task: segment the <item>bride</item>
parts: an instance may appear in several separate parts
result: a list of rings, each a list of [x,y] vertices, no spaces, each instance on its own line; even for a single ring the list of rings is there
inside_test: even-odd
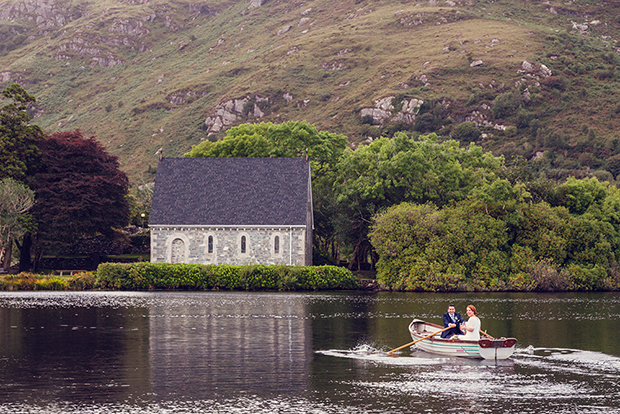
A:
[[[458,335],[458,338],[462,340],[476,340],[476,341],[480,339],[480,335],[479,333],[481,325],[480,319],[476,316],[477,312],[474,305],[468,305],[466,311],[469,318],[467,322],[461,326],[461,329],[466,332],[465,335]]]

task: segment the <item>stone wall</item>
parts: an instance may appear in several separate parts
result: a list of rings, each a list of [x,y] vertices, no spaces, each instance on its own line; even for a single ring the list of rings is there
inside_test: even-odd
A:
[[[189,227],[160,226],[151,228],[151,262],[215,264],[278,264],[311,265],[311,256],[307,258],[306,247],[306,230],[305,226],[281,227]],[[245,253],[241,251],[244,237],[245,237]],[[211,244],[212,252],[208,251]],[[276,236],[278,240],[276,251]]]

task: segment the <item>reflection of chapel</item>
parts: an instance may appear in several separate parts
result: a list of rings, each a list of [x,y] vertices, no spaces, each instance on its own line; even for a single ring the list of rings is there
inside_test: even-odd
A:
[[[151,231],[151,262],[222,264],[275,264],[312,265],[312,235],[313,223],[312,194],[309,162],[302,158],[163,158],[158,164],[149,224]]]

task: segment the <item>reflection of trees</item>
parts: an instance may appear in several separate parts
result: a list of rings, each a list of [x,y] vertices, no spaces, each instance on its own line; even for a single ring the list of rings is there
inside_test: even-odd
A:
[[[35,396],[39,398],[49,394],[49,388],[53,387],[52,397],[56,400],[81,400],[96,401],[100,399],[122,400],[135,393],[147,393],[149,373],[143,369],[148,359],[148,319],[129,315],[147,313],[133,309],[87,308],[0,308],[0,352],[6,359],[0,371],[0,382],[4,385],[4,393],[15,400]]]

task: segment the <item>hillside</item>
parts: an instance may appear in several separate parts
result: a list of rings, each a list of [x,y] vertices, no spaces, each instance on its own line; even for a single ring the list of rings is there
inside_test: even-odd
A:
[[[152,180],[157,163],[156,150],[162,146],[166,156],[179,156],[204,139],[220,139],[227,127],[244,122],[307,120],[322,129],[347,135],[353,144],[402,129],[472,140],[497,153],[524,156],[549,177],[596,175],[611,180],[620,172],[618,103],[619,77],[620,1],[490,1],[343,0],[338,2],[323,0],[286,1],[282,0],[101,0],[94,2],[75,0],[0,0],[0,88],[17,81],[39,100],[31,114],[35,122],[50,132],[80,129],[86,135],[94,135],[119,159],[135,184]],[[478,126],[473,132],[455,126],[467,120]]]

